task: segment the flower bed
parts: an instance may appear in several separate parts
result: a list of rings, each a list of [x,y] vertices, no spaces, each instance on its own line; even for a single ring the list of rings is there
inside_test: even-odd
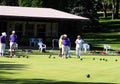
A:
[[[116,50],[115,52],[116,54],[120,54],[120,50]]]
[[[97,50],[93,50],[95,51],[92,51],[88,54],[92,54],[90,55],[95,54],[99,54],[103,55],[108,54],[106,52]]]

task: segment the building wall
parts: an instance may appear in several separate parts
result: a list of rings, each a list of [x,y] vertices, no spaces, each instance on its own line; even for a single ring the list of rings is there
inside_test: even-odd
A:
[[[11,34],[12,30],[15,30],[18,37],[18,44],[21,46],[29,46],[30,37],[31,38],[36,38],[34,39],[41,38],[42,38],[44,43],[48,45],[46,46],[51,46],[52,44],[52,39],[59,39],[60,35],[65,34],[67,34],[70,39],[72,43],[72,46],[75,46],[74,43],[75,40],[77,35],[84,33],[82,29],[83,27],[81,26],[85,25],[80,21],[66,20],[65,20],[49,21],[51,20],[47,21],[40,21],[40,22],[36,20],[30,21],[26,20],[28,21],[9,20],[4,20],[0,21],[0,32],[4,32],[4,30],[7,34],[8,39],[10,34]],[[58,44],[56,41],[56,45],[58,46]]]
[[[5,25],[4,26],[2,22],[0,25],[2,28],[0,28],[0,32],[1,32],[5,31],[9,37],[10,33],[11,35],[12,30],[15,30],[18,37],[18,41],[20,45],[23,45],[24,42],[28,47],[29,43],[30,38],[37,38],[35,39],[40,38],[42,38],[45,43],[49,42],[48,43],[52,40],[49,39],[56,37],[58,37],[58,27],[59,27],[57,22],[49,23],[51,22],[40,22],[28,21],[30,22],[26,21],[10,21],[6,20],[8,21],[3,21],[7,24]],[[3,25],[4,27],[7,29],[3,29]]]

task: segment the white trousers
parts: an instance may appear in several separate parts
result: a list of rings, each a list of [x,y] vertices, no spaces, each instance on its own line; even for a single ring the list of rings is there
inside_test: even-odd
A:
[[[66,46],[62,45],[62,53],[63,55],[67,55],[69,51],[69,46]]]
[[[79,57],[81,53],[81,49],[83,48],[80,47],[76,47],[76,55]]]
[[[2,55],[5,51],[6,44],[4,43],[0,43],[0,52]]]
[[[10,42],[10,50],[15,49],[16,49],[16,42]]]

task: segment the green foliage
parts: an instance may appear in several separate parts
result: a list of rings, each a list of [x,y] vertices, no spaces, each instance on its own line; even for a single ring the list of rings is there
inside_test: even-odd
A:
[[[18,2],[19,6],[30,7],[32,2],[32,0],[18,0]]]
[[[67,1],[68,0],[43,0],[43,4],[42,5],[43,7],[52,8],[64,11],[66,11]]]
[[[30,6],[35,7],[41,7],[42,5],[42,0],[32,0],[32,5]]]
[[[42,0],[18,0],[18,2],[19,6],[30,7],[41,7],[42,3]]]
[[[8,5],[13,6],[17,6],[18,4],[18,0],[0,0],[0,5],[7,5],[10,6]]]
[[[58,1],[60,0],[43,0],[43,7],[54,8],[56,8],[57,10],[58,6]]]
[[[110,15],[112,15],[112,19],[118,18],[119,14],[118,15],[119,11],[119,7],[120,3],[119,5],[120,0],[96,0],[97,4],[97,7],[98,11],[103,11],[105,13],[103,15],[106,19],[107,15],[107,12],[110,11],[113,13]]]
[[[74,14],[79,16],[83,16],[96,20],[94,19],[98,19],[96,7],[96,4],[94,0],[69,0],[68,4],[69,2],[68,6],[69,5],[68,9],[69,7],[69,12],[73,13]]]
[[[4,1],[0,2],[0,5],[6,5],[6,3],[7,2]]]
[[[119,42],[120,44],[120,38],[119,40],[120,32],[120,27],[119,29],[120,25],[120,20],[118,19],[112,20],[110,19],[111,17],[107,19],[105,19],[101,18],[99,21],[99,22],[101,25],[101,27],[102,31],[98,33],[83,33],[83,37],[85,40],[86,41],[90,44],[91,44],[93,48],[91,49],[96,49],[97,46],[99,50],[100,49],[103,50],[103,44],[109,44],[111,46],[111,50],[115,50],[119,49],[120,45]]]

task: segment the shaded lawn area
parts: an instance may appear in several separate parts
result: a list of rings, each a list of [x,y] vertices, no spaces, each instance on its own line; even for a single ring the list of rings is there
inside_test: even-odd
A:
[[[120,57],[118,56],[87,56],[83,55],[80,57],[84,60],[78,59],[74,56],[76,55],[73,55],[73,58],[67,59],[62,59],[57,57],[57,55],[52,55],[54,56],[49,59],[49,55],[28,55],[30,56],[28,59],[24,58],[10,58],[0,57],[0,84],[115,84],[120,83],[120,79],[119,81],[120,75],[119,76],[120,66]],[[87,78],[87,75],[90,74],[90,78]],[[107,58],[107,62],[106,60]],[[117,62],[116,60],[117,58]]]
[[[62,81],[56,81],[52,80],[38,79],[10,79],[12,80],[8,79],[0,79],[1,84],[117,84],[115,83],[107,83],[93,82],[76,82]]]
[[[93,48],[91,49],[98,49],[103,50],[103,44],[109,44],[110,45],[112,50],[119,50],[120,48],[120,37],[119,39],[120,35],[120,19],[110,20],[112,19],[102,19],[104,18],[100,19],[99,21],[101,25],[101,31],[96,33],[84,33],[83,35],[83,39],[85,39],[85,41],[92,45]]]

